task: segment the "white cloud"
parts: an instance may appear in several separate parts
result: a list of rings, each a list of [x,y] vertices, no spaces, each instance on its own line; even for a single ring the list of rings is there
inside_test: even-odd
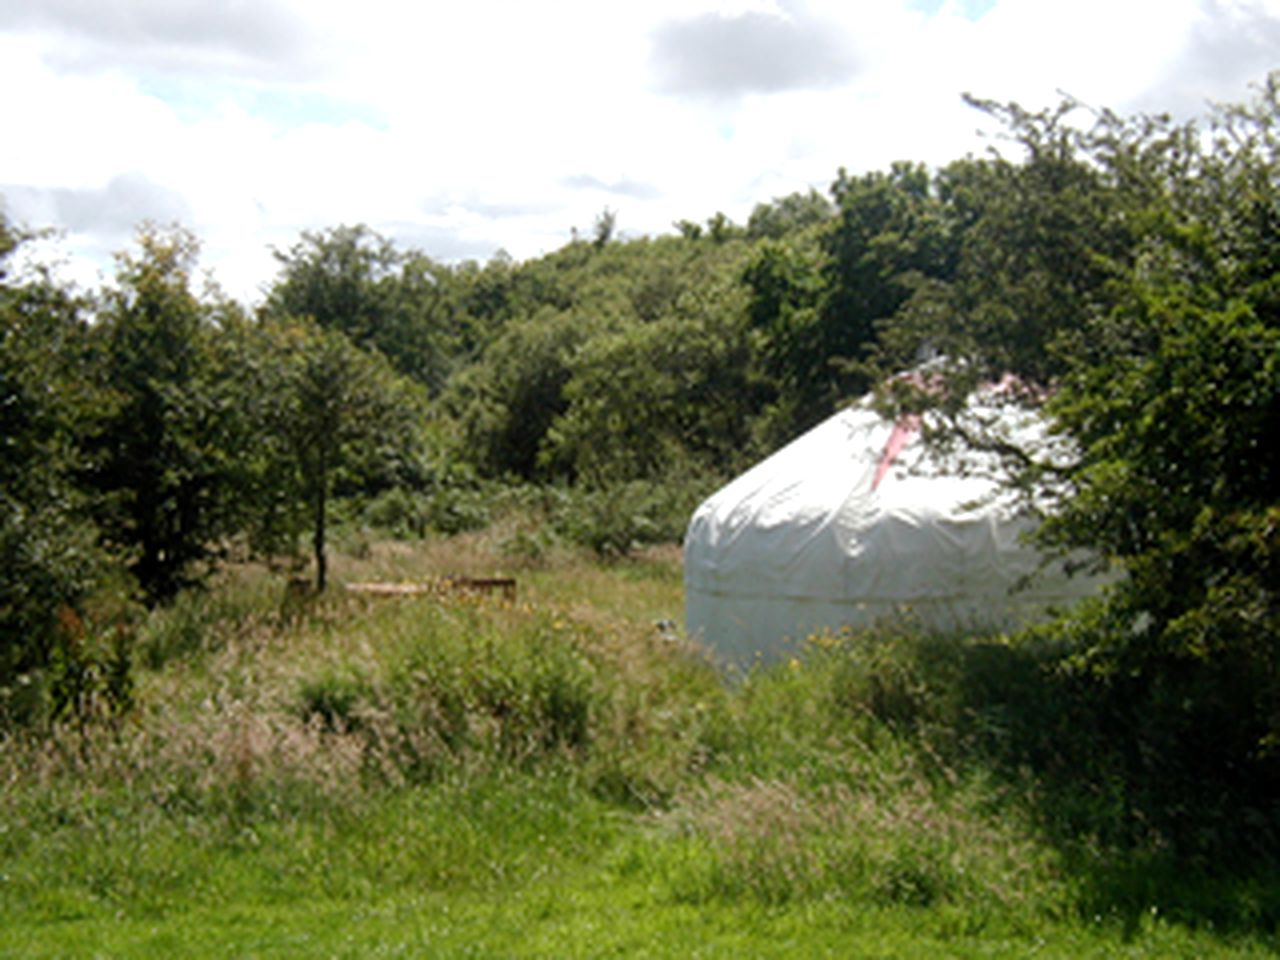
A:
[[[130,215],[180,214],[204,241],[206,261],[237,296],[253,297],[275,269],[269,248],[292,245],[300,231],[359,221],[438,257],[483,256],[501,246],[520,258],[554,249],[608,205],[624,234],[665,231],[677,218],[704,219],[720,209],[741,221],[758,201],[814,186],[824,190],[840,165],[857,172],[908,158],[937,164],[981,147],[982,117],[961,104],[961,92],[1039,107],[1054,103],[1060,90],[1102,107],[1189,112],[1211,99],[1241,99],[1247,82],[1261,80],[1280,42],[1278,0],[1169,0],[1117,3],[1112,0],[999,0],[988,10],[972,0],[886,2],[854,5],[840,0],[657,0],[644,4],[602,4],[581,0],[539,4],[502,0],[410,5],[391,0],[266,0],[220,4],[188,0],[22,0],[0,7],[0,82],[7,91],[6,150],[0,153],[0,186],[10,214],[65,227],[68,251],[104,266]]]
[[[174,71],[257,76],[277,80],[312,73],[320,66],[314,55],[320,46],[301,10],[291,10],[275,0],[227,0],[215,3],[196,0],[16,0],[0,7],[0,32],[41,32],[58,40],[46,53],[51,64],[92,74],[120,63],[123,56],[132,64]]]
[[[807,15],[802,11],[776,13],[751,11],[729,16],[715,12],[661,23],[653,32],[653,61],[662,92],[731,99],[746,94],[830,88],[844,84],[856,74],[859,65],[839,24]]]

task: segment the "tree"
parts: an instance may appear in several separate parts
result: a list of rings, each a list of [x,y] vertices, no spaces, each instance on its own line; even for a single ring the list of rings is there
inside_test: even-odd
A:
[[[751,292],[750,315],[752,326],[760,335],[760,355],[768,376],[779,386],[779,398],[770,413],[769,434],[786,440],[824,418],[852,396],[863,393],[879,378],[871,369],[883,334],[898,322],[898,313],[921,285],[932,279],[949,279],[955,269],[955,235],[928,171],[922,166],[899,162],[887,173],[874,172],[856,178],[841,170],[831,189],[837,212],[825,214],[816,194],[794,196],[756,211],[757,232],[763,237],[743,278]],[[771,237],[789,222],[809,224]]]
[[[606,487],[637,479],[660,479],[680,473],[718,474],[735,466],[751,452],[750,424],[757,392],[751,378],[748,335],[735,302],[741,290],[726,286],[697,304],[654,321],[594,337],[575,353],[570,363],[570,377],[563,388],[564,410],[551,424],[541,450],[541,461],[589,486]]]
[[[756,204],[748,220],[746,230],[748,239],[755,240],[767,238],[778,240],[789,234],[829,221],[836,213],[830,200],[815,190],[811,189],[807,192],[796,192],[767,203]]]
[[[12,278],[7,271],[9,257],[24,239],[0,217],[0,554],[4,559],[0,566],[0,720],[12,711],[10,696],[19,680],[50,667],[76,638],[73,634],[83,602],[100,587],[107,565],[74,478],[83,463],[78,443],[84,420],[94,401],[85,375],[87,331],[80,302],[45,273],[25,278]]]
[[[592,233],[592,244],[595,249],[601,249],[610,243],[615,236],[617,223],[617,212],[606,207],[597,216],[593,224]]]
[[[823,266],[822,236],[818,227],[777,239],[766,239],[756,244],[741,277],[748,293],[747,319],[754,338],[753,360],[768,391],[770,405],[761,422],[761,432],[771,448],[787,441],[816,416],[814,392],[810,384],[815,358],[811,356],[813,332],[819,321],[817,313],[824,296],[827,279]]]
[[[199,246],[192,234],[180,230],[164,232],[145,226],[138,235],[139,252],[118,255],[117,286],[106,292],[92,333],[95,372],[102,399],[87,441],[90,459],[86,473],[87,486],[96,494],[95,517],[107,545],[123,553],[146,598],[153,603],[170,599],[182,588],[200,581],[218,554],[222,539],[237,528],[239,501],[236,485],[237,453],[245,444],[235,398],[226,392],[210,355],[218,305],[198,299],[189,286]]]
[[[482,472],[490,476],[510,476],[525,479],[546,478],[538,456],[553,421],[568,407],[562,391],[571,378],[571,357],[598,332],[601,323],[576,311],[562,312],[546,307],[529,318],[508,323],[499,337],[487,349],[478,362],[455,377],[443,399],[447,409],[457,421],[464,439],[464,455]]]
[[[275,253],[282,272],[266,297],[265,314],[276,317],[311,317],[321,326],[341,332],[360,348],[379,350],[399,372],[439,392],[453,367],[455,356],[466,349],[466,325],[448,270],[421,254],[399,252],[391,241],[362,225],[337,227],[323,232],[303,232],[302,240],[286,253]]]
[[[264,442],[271,444],[270,471],[276,495],[282,490],[303,512],[285,518],[286,525],[310,524],[317,592],[327,587],[327,537],[329,505],[340,480],[356,488],[372,483],[395,484],[414,459],[423,413],[415,391],[405,379],[398,377],[381,355],[360,350],[340,331],[323,328],[308,320],[267,321],[261,330],[262,353],[272,362],[259,368],[269,398],[264,415]]]
[[[1110,693],[1112,707],[1133,726],[1132,766],[1144,776],[1200,797],[1193,807],[1168,806],[1183,840],[1193,835],[1193,823],[1224,796],[1266,808],[1280,789],[1280,452],[1280,237],[1280,83],[1273,75],[1256,103],[1219,112],[1207,137],[1146,122],[1121,123],[1112,119],[1087,145],[1101,168],[1147,184],[1142,237],[1128,266],[1110,288],[1111,304],[1087,317],[1082,336],[1057,344],[1065,373],[1047,409],[1079,448],[1079,458],[1070,473],[1071,496],[1062,498],[1045,536],[1062,547],[1087,546],[1114,559],[1126,573],[1096,619],[1076,625],[1079,663]]]
[[[747,435],[750,416],[743,411],[759,397],[734,390],[740,379],[720,371],[749,352],[741,322],[743,303],[739,278],[748,247],[741,239],[707,244],[671,236],[613,242],[596,252],[580,241],[520,269],[512,279],[511,315],[477,361],[454,378],[442,399],[464,439],[460,452],[484,474],[542,481],[571,479],[589,454],[590,432],[599,421],[589,408],[608,408],[608,417],[625,416],[638,433],[647,431],[642,399],[670,393],[667,405],[677,396],[700,406],[682,409],[679,421],[648,419],[669,438],[684,425],[734,420],[724,437]],[[642,439],[646,454],[619,459],[633,465],[650,462],[655,433]],[[551,435],[552,429],[574,403],[578,406],[559,438]],[[693,388],[703,377],[724,386],[723,392]],[[606,386],[608,399],[592,397],[588,381]],[[621,410],[630,392],[622,384],[635,388],[631,411]],[[616,436],[597,445],[619,451]],[[691,356],[681,359],[675,355],[687,340]],[[724,344],[707,343],[704,338],[725,335]],[[565,391],[575,378],[579,383],[572,398]],[[705,432],[691,445],[706,442]]]
[[[721,244],[737,238],[743,234],[742,228],[735,225],[729,217],[721,211],[718,211],[706,221],[706,236],[712,243]]]
[[[1086,318],[1107,307],[1110,284],[1126,270],[1144,227],[1143,210],[1149,208],[1151,183],[1141,184],[1111,161],[1104,161],[1085,141],[1091,136],[1075,124],[1084,108],[1072,101],[1035,114],[1012,105],[973,101],[975,106],[1004,123],[1022,156],[958,160],[937,173],[935,189],[947,242],[949,266],[921,273],[891,324],[883,325],[874,352],[880,375],[891,374],[930,356],[949,366],[950,402],[957,408],[975,384],[1011,375],[1033,392],[1049,389],[1064,372],[1065,350],[1080,336]]]
[[[1049,517],[1040,534],[1051,548],[1089,550],[1123,575],[1105,595],[1036,634],[1054,637],[1055,671],[1086,713],[1097,777],[1124,791],[1125,803],[1141,817],[1141,829],[1182,850],[1201,854],[1230,834],[1248,844],[1280,842],[1273,801],[1280,788],[1280,458],[1274,440],[1280,425],[1280,82],[1273,76],[1255,103],[1218,110],[1207,129],[1158,117],[1123,118],[1091,111],[1084,126],[1066,122],[1079,105],[1033,114],[1013,106],[997,110],[1023,158],[950,168],[951,202],[965,212],[956,273],[919,288],[899,315],[901,344],[943,346],[937,378],[911,400],[944,408],[980,379],[1015,372],[1013,399],[1042,409],[1064,441],[1054,464],[998,444]],[[967,430],[964,442],[991,445],[992,438]]]

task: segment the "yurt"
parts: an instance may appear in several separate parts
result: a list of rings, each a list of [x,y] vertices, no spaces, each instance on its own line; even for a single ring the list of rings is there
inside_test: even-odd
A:
[[[996,630],[1022,625],[1098,590],[1100,579],[1071,574],[1060,561],[1052,563],[1024,536],[1037,524],[1029,508],[1009,490],[999,457],[970,451],[945,456],[923,441],[918,421],[893,422],[879,414],[869,397],[835,415],[739,476],[700,505],[688,526],[684,547],[687,634],[707,646],[721,664],[737,671],[794,654],[811,633],[870,625],[887,617],[907,617],[924,628]],[[967,414],[985,430],[1030,451],[1050,456],[1052,447],[1040,419],[989,394],[971,404]]]

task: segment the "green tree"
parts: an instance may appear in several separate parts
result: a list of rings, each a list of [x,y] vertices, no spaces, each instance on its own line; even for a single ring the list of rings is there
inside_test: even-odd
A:
[[[66,655],[84,611],[83,602],[101,586],[107,566],[74,478],[83,465],[79,441],[85,418],[95,402],[86,375],[87,328],[81,303],[45,273],[18,279],[9,274],[8,263],[24,238],[0,217],[0,554],[4,559],[0,566],[0,720],[11,711],[10,699],[20,678],[45,670]]]
[[[460,426],[465,456],[483,473],[495,477],[510,476],[528,480],[545,477],[538,457],[551,424],[568,406],[562,391],[571,378],[571,358],[597,332],[598,322],[577,312],[560,312],[546,306],[531,318],[510,322],[477,362],[454,379],[443,403]]]
[[[768,447],[775,447],[789,440],[813,415],[813,392],[809,383],[815,358],[810,356],[814,328],[818,325],[818,310],[823,300],[827,276],[824,269],[821,228],[814,228],[777,239],[766,239],[755,245],[741,277],[748,295],[746,312],[753,339],[751,361],[759,370],[768,406],[757,428]]]
[[[721,244],[737,238],[743,235],[744,231],[739,227],[723,212],[718,211],[706,221],[706,236],[712,243]]]
[[[456,357],[468,347],[465,315],[457,303],[458,292],[450,271],[420,253],[398,251],[391,241],[362,225],[341,226],[320,232],[303,232],[302,240],[286,253],[276,252],[282,271],[267,295],[264,313],[278,318],[310,316],[323,327],[340,331],[359,347],[381,351],[398,371],[438,393],[453,368]]]
[[[752,379],[749,338],[742,320],[741,289],[724,285],[718,292],[658,320],[595,336],[574,354],[563,390],[565,408],[551,424],[542,448],[542,462],[558,464],[558,472],[596,488],[638,479],[656,479],[679,473],[724,474],[752,453],[751,420],[758,390]]]
[[[669,393],[701,406],[684,408],[678,421],[647,420],[672,443],[681,423],[694,431],[717,417],[735,422],[723,435],[738,437],[749,432],[749,409],[758,396],[731,389],[721,367],[746,354],[740,274],[749,247],[740,239],[708,244],[672,236],[611,242],[597,251],[580,241],[512,272],[507,303],[512,313],[476,362],[453,379],[443,399],[463,438],[460,452],[486,475],[544,481],[586,476],[578,467],[588,455],[586,433],[600,419],[588,409],[608,409],[608,417],[623,416],[641,432],[643,399]],[[592,398],[588,380],[607,386],[608,401]],[[699,390],[692,385],[704,380],[727,383],[724,391]],[[687,339],[691,355],[683,361],[674,355]],[[725,335],[723,347],[707,344],[703,337]],[[699,439],[689,436],[689,448],[706,443],[706,430]],[[651,456],[620,459],[636,467]],[[552,437],[552,427],[565,416],[562,433]],[[632,411],[620,409],[632,389]],[[565,392],[576,378],[573,397]],[[666,371],[683,370],[673,380]],[[657,435],[638,441],[647,446]]]
[[[147,226],[139,232],[137,253],[120,254],[115,287],[106,291],[93,332],[96,374],[103,399],[87,442],[91,455],[87,483],[97,496],[95,516],[108,546],[124,554],[148,601],[166,601],[184,587],[200,581],[218,555],[222,541],[239,525],[236,456],[246,439],[240,432],[234,397],[228,396],[210,356],[219,305],[199,299],[190,287],[199,244],[186,231],[161,232]]]
[[[1128,759],[1136,775],[1200,798],[1197,809],[1168,804],[1178,839],[1195,838],[1195,822],[1226,795],[1265,807],[1280,788],[1280,452],[1280,237],[1280,89],[1274,76],[1254,104],[1219,112],[1207,136],[1146,121],[1107,121],[1102,134],[1084,142],[1101,168],[1162,189],[1145,190],[1144,229],[1128,269],[1110,286],[1111,305],[1088,315],[1081,337],[1059,342],[1059,361],[1067,369],[1047,408],[1080,453],[1046,535],[1056,544],[1089,547],[1114,559],[1126,573],[1096,619],[1077,623],[1080,662],[1100,683],[1134,743]]]
[[[597,216],[593,224],[592,233],[592,246],[598,250],[608,245],[615,238],[617,222],[617,212],[607,207]]]
[[[1045,629],[1061,652],[1055,667],[1081,711],[1075,719],[1095,738],[1080,756],[1097,765],[1092,778],[1121,793],[1142,832],[1201,856],[1228,837],[1245,842],[1239,823],[1249,820],[1249,842],[1277,847],[1280,832],[1273,801],[1280,787],[1280,501],[1275,438],[1280,414],[1280,86],[1272,77],[1253,104],[1217,111],[1206,128],[1157,117],[1122,118],[1069,103],[1042,113],[983,105],[1003,121],[1018,158],[954,164],[941,177],[958,246],[957,269],[918,285],[886,333],[901,358],[927,347],[941,350],[940,377],[911,399],[949,410],[977,381],[1017,373],[1010,399],[1042,409],[1064,441],[1051,465],[969,429],[963,439],[1004,451],[1048,515],[1041,534],[1050,548],[1091,551],[1123,575],[1104,596]]]
[[[753,326],[764,335],[760,351],[770,375],[782,388],[771,432],[780,438],[794,435],[831,413],[841,402],[870,388],[876,377],[868,371],[881,334],[926,279],[951,277],[955,262],[955,237],[928,171],[922,166],[899,162],[887,173],[876,172],[853,178],[842,169],[831,189],[837,210],[834,219],[814,217],[813,233],[803,231],[763,242],[745,278],[753,293],[751,312]]]
[[[756,204],[748,220],[746,229],[748,240],[767,239],[778,240],[789,234],[829,221],[835,214],[835,209],[830,200],[817,191],[812,189],[807,192],[796,192],[767,203]]]
[[[327,532],[331,501],[341,481],[355,490],[367,490],[372,485],[391,485],[404,479],[419,451],[420,431],[424,413],[416,390],[379,354],[360,350],[340,331],[322,328],[310,320],[268,321],[261,331],[262,355],[271,361],[258,369],[268,398],[263,413],[269,484],[264,485],[278,507],[282,494],[289,502],[275,512],[284,529],[310,528],[317,592],[327,587]]]
[[[1070,100],[1054,109],[1031,113],[1016,106],[974,101],[976,106],[1005,125],[1016,156],[958,160],[938,172],[935,188],[949,249],[950,267],[923,272],[889,324],[882,325],[874,353],[883,376],[934,356],[950,366],[951,401],[957,405],[978,382],[997,380],[1011,373],[1032,391],[1048,389],[1064,372],[1066,351],[1078,347],[1085,318],[1107,308],[1111,283],[1127,269],[1144,226],[1144,212],[1163,190],[1140,180],[1135,169],[1123,170],[1119,155],[1106,160],[1086,141],[1111,139],[1117,132],[1109,120],[1091,132],[1076,125],[1084,109]]]

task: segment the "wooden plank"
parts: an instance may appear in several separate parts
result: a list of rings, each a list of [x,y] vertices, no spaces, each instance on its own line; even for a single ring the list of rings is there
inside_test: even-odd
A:
[[[455,592],[467,592],[485,594],[500,593],[504,599],[514,601],[516,597],[517,580],[507,577],[480,577],[450,576],[435,581],[407,583],[357,582],[345,584],[345,588],[350,592],[373,597],[389,597],[414,596]]]

